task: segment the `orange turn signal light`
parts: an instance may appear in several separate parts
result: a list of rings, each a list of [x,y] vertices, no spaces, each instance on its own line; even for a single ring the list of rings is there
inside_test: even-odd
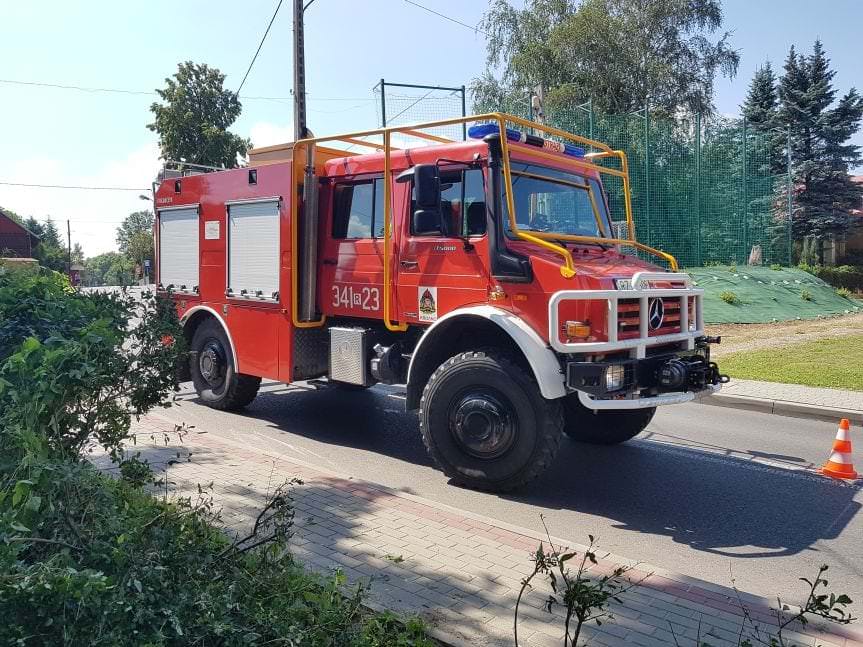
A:
[[[585,339],[589,337],[591,333],[591,330],[589,322],[571,321],[565,321],[564,328],[566,336],[570,338],[580,338]]]

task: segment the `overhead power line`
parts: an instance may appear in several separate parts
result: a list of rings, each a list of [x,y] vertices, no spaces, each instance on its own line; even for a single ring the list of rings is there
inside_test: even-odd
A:
[[[133,95],[141,95],[158,96],[155,91],[132,90],[115,88],[92,87],[66,84],[6,79],[0,79],[0,83],[14,85],[69,90],[91,93],[113,93]],[[307,99],[311,101],[375,101],[375,99],[367,97],[323,97],[311,96],[307,95]],[[261,96],[251,96],[247,95],[239,97],[248,100],[293,101],[292,96],[279,97]]]
[[[408,4],[412,5],[446,20],[464,27],[476,33],[480,33],[490,38],[491,36],[486,32],[476,27],[460,21],[416,2],[412,0],[403,0]]]
[[[283,0],[279,0],[277,6],[263,35],[255,53],[239,86],[237,92],[238,96],[253,66],[266,39],[272,25],[280,9]]]
[[[60,185],[27,183],[16,182],[0,181],[0,185],[36,188],[68,189],[81,190],[123,191],[135,191],[139,192],[150,191],[150,188],[113,187],[99,186]]]
[[[112,88],[90,87],[52,83],[4,79],[0,79],[0,83],[29,86],[44,87],[59,89],[74,90],[95,93],[117,93],[135,95],[155,95],[156,93],[152,91],[147,91],[131,90]]]

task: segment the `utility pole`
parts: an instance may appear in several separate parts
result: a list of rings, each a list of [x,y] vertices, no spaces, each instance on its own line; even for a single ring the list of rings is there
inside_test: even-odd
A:
[[[541,125],[545,125],[546,121],[544,111],[544,86],[540,82],[534,89],[531,99],[531,105],[533,116],[533,121],[534,121]]]
[[[302,214],[299,224],[301,241],[300,249],[299,306],[299,316],[301,320],[310,321],[314,319],[317,311],[316,299],[318,209],[318,180],[315,174],[315,155],[314,144],[309,144],[304,147],[306,160],[304,172]],[[293,0],[294,92],[294,142],[308,138],[310,134],[307,128],[306,121],[305,66],[304,57],[304,12],[315,0],[310,0],[304,5],[302,0]]]
[[[303,0],[293,0],[293,64],[294,118],[294,140],[299,141],[307,136],[306,121],[305,65],[304,58],[304,36],[303,19],[304,9]]]
[[[67,276],[71,279],[71,266],[72,262],[71,257],[71,234],[70,221],[71,220],[67,219]]]

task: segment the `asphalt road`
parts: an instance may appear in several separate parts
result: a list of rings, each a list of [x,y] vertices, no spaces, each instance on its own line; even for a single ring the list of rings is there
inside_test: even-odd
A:
[[[565,440],[555,464],[544,476],[517,493],[505,495],[483,493],[457,487],[433,467],[421,443],[415,415],[405,413],[398,388],[380,386],[366,392],[347,392],[337,389],[311,390],[272,383],[264,385],[257,399],[242,413],[222,413],[197,404],[194,394],[184,390],[169,416],[200,428],[357,478],[379,483],[466,510],[541,531],[541,514],[553,535],[582,543],[593,533],[604,550],[728,586],[733,578],[740,590],[797,601],[803,591],[797,577],[812,577],[821,563],[829,563],[831,590],[848,594],[856,601],[863,600],[863,484],[847,485],[813,473],[827,457],[837,428],[832,424],[696,404],[661,408],[651,425],[637,439],[618,447],[596,447]],[[863,435],[855,434],[857,463],[863,463]]]

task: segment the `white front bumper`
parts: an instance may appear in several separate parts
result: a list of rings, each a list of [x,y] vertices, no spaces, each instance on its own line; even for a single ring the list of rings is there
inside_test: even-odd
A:
[[[549,301],[549,340],[553,349],[561,353],[589,353],[594,354],[628,350],[634,358],[645,358],[647,347],[685,341],[687,350],[693,350],[696,339],[704,335],[703,307],[703,289],[692,288],[692,278],[683,273],[638,272],[632,276],[632,290],[565,290],[556,292]],[[608,303],[607,326],[607,341],[593,342],[560,342],[561,327],[558,304],[565,300],[604,300]],[[649,336],[648,305],[652,298],[680,299],[680,332],[661,336]],[[622,299],[638,299],[640,304],[639,311],[639,336],[632,339],[618,340],[618,301]],[[686,288],[654,289],[646,287],[651,281],[672,282],[683,282]],[[688,303],[690,298],[694,298],[694,321],[690,323]]]
[[[688,402],[715,394],[721,390],[721,384],[715,384],[697,392],[675,392],[646,397],[627,399],[597,399],[582,391],[577,392],[581,404],[587,408],[595,410],[627,410],[640,409]]]

